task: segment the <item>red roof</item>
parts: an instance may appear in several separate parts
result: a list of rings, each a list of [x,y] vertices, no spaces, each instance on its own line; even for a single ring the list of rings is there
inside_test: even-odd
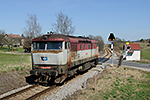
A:
[[[141,48],[139,43],[130,43],[129,45],[131,50],[140,50]]]
[[[23,38],[19,35],[15,34],[6,34],[9,36],[13,38]]]

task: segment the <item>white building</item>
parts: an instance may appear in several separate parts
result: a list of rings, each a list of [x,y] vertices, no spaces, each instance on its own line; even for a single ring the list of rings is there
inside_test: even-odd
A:
[[[124,56],[126,60],[135,60],[139,61],[140,59],[140,52],[141,48],[139,43],[131,43],[128,45],[125,45]],[[129,45],[130,49],[127,49],[127,48]]]

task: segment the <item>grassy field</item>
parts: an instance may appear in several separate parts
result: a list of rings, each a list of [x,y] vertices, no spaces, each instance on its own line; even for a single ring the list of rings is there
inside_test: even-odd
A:
[[[146,49],[141,49],[141,59],[145,59],[150,60],[150,48],[144,48]]]
[[[147,47],[148,44],[146,43],[140,43],[140,46],[142,49]]]
[[[24,51],[23,47],[13,47],[13,53],[14,52],[24,52]],[[9,52],[9,49],[7,46],[5,46],[1,49],[0,47],[0,51],[5,52]],[[11,52],[12,50],[12,49],[10,50]]]
[[[121,68],[109,68],[104,72],[103,77],[99,78],[96,79],[96,83],[94,82],[91,84],[87,86],[87,88],[82,91],[81,96],[80,94],[77,98],[77,100],[114,100],[112,99],[119,100],[146,100],[150,99],[150,88],[149,90],[150,84],[150,73],[141,71],[139,70],[132,69],[128,69],[124,67],[119,67]]]
[[[0,73],[3,73],[11,71],[17,71],[21,70],[22,71],[26,69],[31,69],[31,55],[27,54],[18,54],[4,53],[0,53]]]

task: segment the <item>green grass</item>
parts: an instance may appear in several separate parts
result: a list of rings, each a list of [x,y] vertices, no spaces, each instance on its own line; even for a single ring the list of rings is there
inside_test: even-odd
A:
[[[138,81],[133,79],[128,78],[127,80],[127,84],[121,84],[121,85],[118,83],[119,84],[115,83],[114,84],[114,85],[111,91],[106,91],[108,92],[104,94],[103,98],[106,99],[110,98],[112,99],[116,99],[120,100],[118,99],[129,100],[135,100],[135,99],[139,100],[146,99],[150,99],[150,89],[147,87],[150,87],[150,79],[146,80],[147,81],[141,80]],[[150,74],[147,74],[148,78],[150,78]]]
[[[150,84],[150,72],[147,72],[135,69],[123,67],[124,66],[117,68],[107,68],[105,72],[102,73],[103,77],[97,79],[98,83],[96,86],[94,83],[89,84],[86,89],[84,89],[81,95],[77,97],[79,98],[77,99],[92,100],[150,100],[150,88],[149,90]],[[90,88],[93,88],[94,86],[95,90],[91,90]],[[111,72],[112,74],[109,73]],[[86,91],[86,95],[85,93]]]
[[[19,71],[19,70],[23,70],[30,67],[31,65],[31,55],[25,54],[16,54],[4,53],[0,53],[0,72],[6,71],[7,72],[12,70]]]
[[[24,52],[24,51],[23,47],[13,47],[13,51],[14,52]],[[5,52],[9,52],[9,49],[8,47],[3,47],[2,50],[0,46],[0,51]],[[10,49],[11,52],[12,50],[12,49]]]
[[[141,49],[141,59],[145,59],[150,60],[150,48],[145,48],[147,49]]]
[[[140,47],[143,48],[147,47],[147,44],[143,43],[140,43]]]
[[[137,80],[132,77],[126,79],[126,84],[122,83],[122,80],[117,77],[116,80],[117,81],[112,83],[114,84],[110,86],[112,86],[111,91],[109,90],[108,92],[107,89],[104,93],[104,91],[99,91],[93,95],[89,97],[89,100],[100,100],[98,99],[105,100],[109,100],[107,99],[111,100],[115,99],[116,100],[146,100],[150,99],[150,88],[149,90],[150,84],[150,73],[145,72],[145,73],[142,77],[144,78],[140,80]]]

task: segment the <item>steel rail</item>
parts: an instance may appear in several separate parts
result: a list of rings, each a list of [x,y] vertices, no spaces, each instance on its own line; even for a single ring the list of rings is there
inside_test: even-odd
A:
[[[24,100],[33,100],[41,96],[42,95],[46,94],[46,93],[51,91],[58,86],[54,85],[52,86],[51,87],[44,90],[40,92],[39,92],[36,94]]]
[[[106,52],[106,55],[102,58],[105,58],[111,53],[109,49],[105,48]],[[108,58],[110,58],[112,56],[110,55]]]
[[[29,87],[14,93],[9,95],[2,98],[0,98],[0,100],[6,100],[10,98],[15,97],[15,96],[25,92],[32,89],[33,88],[37,87],[38,85],[39,87],[39,84],[35,84],[35,85]]]

